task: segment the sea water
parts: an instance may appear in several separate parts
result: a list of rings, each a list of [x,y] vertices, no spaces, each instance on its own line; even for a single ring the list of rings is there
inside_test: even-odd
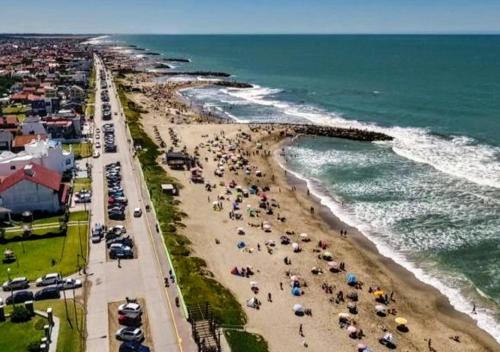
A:
[[[253,89],[218,88],[186,89],[182,94],[199,104],[239,121],[292,121],[361,128],[383,132],[394,137],[392,142],[365,143],[329,138],[301,138],[288,148],[286,167],[307,182],[315,194],[343,220],[359,229],[376,244],[380,252],[408,268],[419,278],[442,291],[456,308],[471,315],[479,325],[500,340],[500,36],[376,35],[357,36],[299,35],[275,36],[117,36],[110,39],[137,45],[170,57],[190,58],[192,63],[176,65],[178,70],[207,70],[228,72],[237,80],[255,84]],[[471,314],[473,301],[477,306],[477,314]]]

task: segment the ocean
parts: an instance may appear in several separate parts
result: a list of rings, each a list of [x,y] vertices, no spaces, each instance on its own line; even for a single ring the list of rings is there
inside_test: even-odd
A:
[[[500,36],[430,35],[320,35],[192,36],[139,35],[135,36],[115,36],[106,39],[136,45],[169,57],[189,58],[191,63],[174,63],[177,70],[207,70],[228,72],[236,80],[254,84],[254,89],[217,88],[186,89],[182,94],[197,104],[239,121],[293,121],[361,128],[383,132],[394,137],[392,142],[366,143],[327,138],[300,138],[287,148],[288,159],[285,167],[307,182],[314,193],[344,221],[357,228],[376,244],[379,251],[412,271],[420,279],[434,286],[446,295],[457,309],[470,315],[500,343]],[[477,305],[477,314],[471,314],[473,302]]]

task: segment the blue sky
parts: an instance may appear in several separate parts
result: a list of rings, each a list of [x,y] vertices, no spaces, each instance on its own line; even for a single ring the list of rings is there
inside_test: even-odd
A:
[[[142,0],[138,1],[120,0],[0,0],[0,32],[89,33],[416,33],[465,33],[500,32],[500,0]]]

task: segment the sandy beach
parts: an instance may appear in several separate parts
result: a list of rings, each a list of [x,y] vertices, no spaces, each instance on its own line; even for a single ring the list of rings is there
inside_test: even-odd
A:
[[[454,310],[446,298],[434,288],[420,282],[409,272],[389,259],[378,254],[373,244],[354,229],[344,224],[310,195],[305,184],[284,171],[279,165],[283,143],[290,142],[280,135],[284,128],[227,123],[214,123],[178,98],[176,90],[190,85],[186,83],[167,86],[152,83],[152,75],[140,74],[128,79],[130,84],[142,88],[128,96],[148,112],[142,114],[144,130],[155,140],[156,128],[168,147],[173,146],[172,135],[178,138],[177,150],[185,149],[190,155],[198,154],[205,183],[193,183],[188,170],[172,170],[164,163],[164,169],[184,186],[179,197],[181,210],[187,214],[182,231],[192,242],[193,254],[206,260],[208,268],[217,280],[234,293],[248,315],[247,330],[261,334],[267,340],[271,351],[356,351],[358,344],[366,344],[373,351],[387,350],[378,340],[387,333],[392,333],[398,351],[498,351],[499,347],[494,339],[476,326],[472,319]],[[238,186],[245,190],[256,185],[257,194],[242,195],[238,200]],[[304,308],[306,314],[298,317],[292,309],[297,304]],[[407,319],[406,329],[399,327],[395,321],[397,317]],[[241,274],[241,268],[250,269],[251,275],[234,275],[235,269]],[[299,246],[300,251],[293,250],[293,243]],[[376,314],[377,309],[387,314]],[[255,297],[260,304],[255,307]]]

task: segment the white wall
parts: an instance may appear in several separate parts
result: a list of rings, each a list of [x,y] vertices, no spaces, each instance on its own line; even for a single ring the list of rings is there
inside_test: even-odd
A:
[[[29,181],[23,180],[0,194],[0,206],[10,209],[15,213],[21,213],[26,210],[33,211],[37,210],[39,211],[56,212],[60,210],[59,194],[48,188]]]

